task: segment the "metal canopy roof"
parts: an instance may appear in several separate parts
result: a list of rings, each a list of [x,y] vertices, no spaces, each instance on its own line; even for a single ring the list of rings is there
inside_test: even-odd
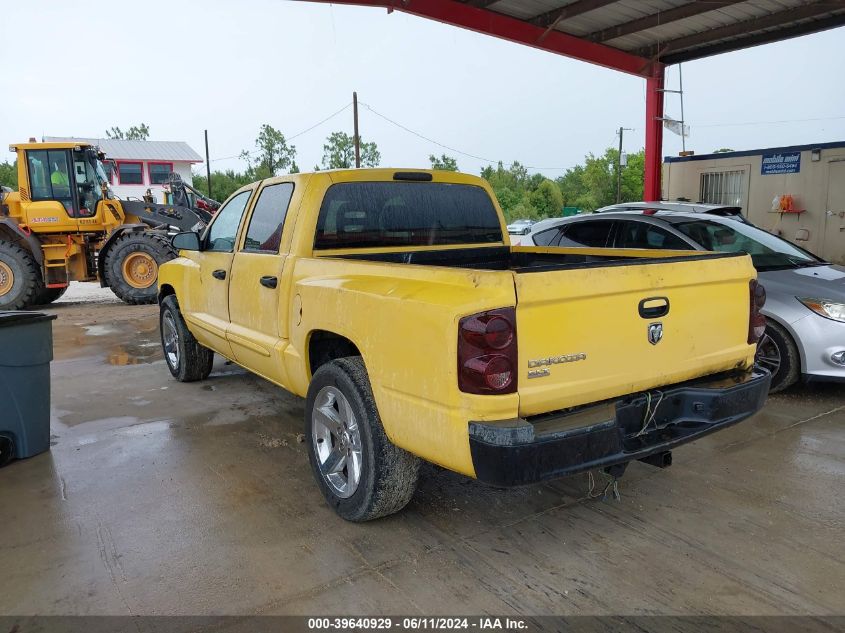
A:
[[[654,76],[659,67],[816,32],[845,25],[845,0],[315,0],[321,2],[381,7],[433,19],[641,76]]]
[[[466,4],[519,19],[541,27],[558,31],[595,43],[600,43],[642,57],[668,64],[672,64],[824,30],[845,24],[845,2],[841,0],[579,0],[564,2],[557,0],[467,0]]]

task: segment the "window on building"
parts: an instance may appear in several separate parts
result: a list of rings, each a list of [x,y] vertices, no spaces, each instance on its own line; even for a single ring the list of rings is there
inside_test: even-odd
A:
[[[243,250],[272,253],[278,253],[280,246],[284,222],[293,191],[293,183],[281,183],[267,186],[262,190],[256,203],[250,220],[244,244]]]
[[[148,164],[149,172],[150,184],[164,184],[168,182],[169,176],[173,171],[173,163],[153,162]]]
[[[124,185],[140,185],[144,184],[142,163],[138,162],[119,162],[117,165],[119,184]]]
[[[699,200],[704,203],[721,204],[729,206],[744,206],[744,193],[745,173],[743,169],[733,171],[705,172],[700,175],[700,189]]]

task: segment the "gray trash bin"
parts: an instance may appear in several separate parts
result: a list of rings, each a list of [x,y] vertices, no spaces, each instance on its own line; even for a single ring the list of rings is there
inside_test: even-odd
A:
[[[26,458],[50,450],[50,363],[53,357],[52,328],[51,322],[56,316],[36,312],[0,311],[0,466],[14,458]]]

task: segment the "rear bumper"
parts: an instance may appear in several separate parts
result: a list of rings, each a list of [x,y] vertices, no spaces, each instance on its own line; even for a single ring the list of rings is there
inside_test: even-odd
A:
[[[469,422],[470,449],[476,476],[480,481],[499,486],[516,486],[570,475],[589,470],[646,458],[665,451],[741,421],[756,413],[765,403],[771,379],[768,371],[756,368],[751,371],[713,376],[652,391],[650,408],[647,395],[640,394],[568,412],[497,422]],[[647,414],[650,422],[643,432]]]

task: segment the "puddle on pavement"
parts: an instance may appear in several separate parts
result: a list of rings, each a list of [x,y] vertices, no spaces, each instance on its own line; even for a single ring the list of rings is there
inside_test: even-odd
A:
[[[159,343],[155,341],[128,344],[127,343],[112,346],[109,350],[108,357],[108,363],[112,365],[119,366],[142,364],[150,363],[159,360],[163,358]]]
[[[54,326],[54,358],[59,361],[89,357],[103,357],[107,364],[121,366],[152,363],[162,359],[157,314],[153,313],[134,318],[128,318],[124,315],[120,315],[112,322],[88,324],[58,320]]]

